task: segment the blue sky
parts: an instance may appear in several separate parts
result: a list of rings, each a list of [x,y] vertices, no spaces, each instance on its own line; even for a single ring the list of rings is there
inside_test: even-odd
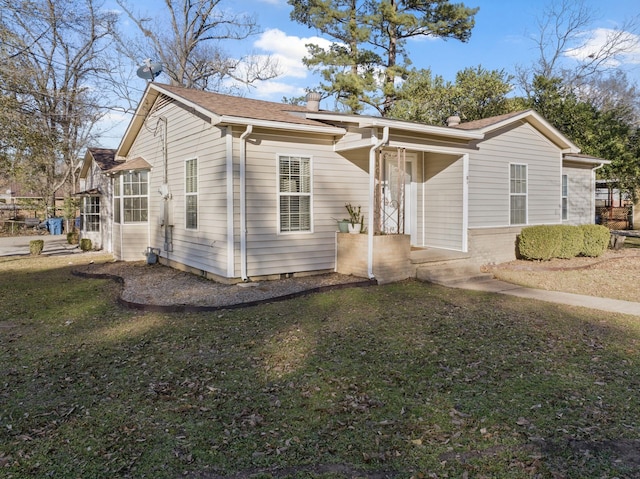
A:
[[[529,66],[538,56],[535,42],[531,39],[539,33],[538,21],[551,0],[452,0],[452,4],[461,1],[470,7],[480,7],[470,41],[465,43],[454,40],[428,39],[412,40],[407,46],[414,68],[430,68],[434,75],[441,75],[448,80],[454,80],[457,72],[467,67],[475,67],[481,65],[488,70],[503,70],[508,73],[514,73],[516,65]],[[305,44],[328,42],[318,36],[318,32],[291,21],[289,15],[291,9],[286,0],[225,0],[220,4],[235,11],[255,14],[263,33],[240,44],[229,46],[228,51],[234,55],[252,54],[269,55],[278,60],[282,75],[275,79],[261,83],[245,91],[245,96],[274,101],[304,94],[304,88],[316,86],[319,80],[300,62],[306,51]],[[585,35],[592,43],[589,48],[597,49],[597,42],[611,29],[620,28],[625,22],[634,18],[640,22],[640,0],[611,0],[605,3],[600,0],[584,0],[584,4],[589,8],[594,21]],[[631,36],[637,42],[635,52],[620,59],[631,80],[640,83],[640,38]],[[103,137],[103,146],[114,147],[129,121],[126,117],[120,119],[119,125]],[[151,14],[164,5],[164,0],[136,0],[136,9]],[[139,88],[144,89],[143,79]],[[576,52],[577,56],[588,53]]]

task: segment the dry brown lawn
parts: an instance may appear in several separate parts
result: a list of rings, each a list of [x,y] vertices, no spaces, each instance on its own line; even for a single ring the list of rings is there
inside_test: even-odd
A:
[[[534,261],[518,260],[492,267],[491,271],[498,279],[516,284],[540,289],[566,292],[640,302],[640,249],[634,248],[626,248],[619,251],[607,250],[603,256],[595,258],[580,257],[571,259],[555,259],[548,261]]]

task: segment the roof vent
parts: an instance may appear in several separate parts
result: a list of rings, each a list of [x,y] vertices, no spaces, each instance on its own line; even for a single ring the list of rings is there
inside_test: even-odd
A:
[[[317,92],[309,92],[306,96],[306,104],[307,110],[316,112],[319,111],[319,105],[321,97],[321,94]]]
[[[461,121],[460,117],[457,115],[453,115],[449,117],[448,117],[446,121],[448,127],[454,127],[459,125]]]

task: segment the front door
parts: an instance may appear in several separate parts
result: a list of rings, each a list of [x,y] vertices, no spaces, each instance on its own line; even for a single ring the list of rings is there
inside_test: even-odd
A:
[[[382,219],[382,231],[391,234],[402,234],[413,235],[413,203],[414,189],[412,185],[413,168],[415,164],[415,155],[399,150],[397,151],[387,151],[383,153],[383,160],[385,175],[383,184]]]

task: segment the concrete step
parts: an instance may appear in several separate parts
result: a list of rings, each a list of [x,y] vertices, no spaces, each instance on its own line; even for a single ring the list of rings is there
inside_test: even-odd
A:
[[[416,277],[418,280],[430,282],[438,284],[447,285],[469,281],[487,281],[493,279],[493,274],[482,272],[479,265],[475,263],[467,261],[449,261],[445,262],[421,264],[416,267]]]

